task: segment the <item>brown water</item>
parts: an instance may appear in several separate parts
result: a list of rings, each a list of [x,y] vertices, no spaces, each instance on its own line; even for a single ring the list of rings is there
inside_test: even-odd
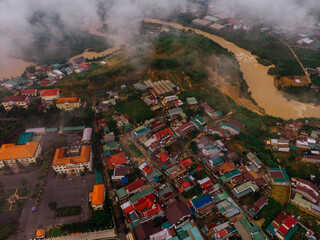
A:
[[[167,25],[179,29],[189,30],[190,29],[194,31],[195,33],[200,34],[216,42],[233,53],[234,53],[239,63],[244,78],[248,85],[253,97],[260,107],[264,108],[266,114],[287,119],[295,119],[303,117],[320,117],[320,106],[315,106],[313,104],[302,103],[294,100],[288,101],[283,95],[275,86],[273,77],[267,74],[269,68],[258,63],[255,56],[251,54],[251,53],[220,37],[200,30],[186,27],[176,23],[147,18],[145,21],[155,23]]]
[[[2,80],[4,78],[8,78],[20,76],[24,71],[26,67],[33,64],[32,62],[27,62],[20,59],[5,57],[1,58],[0,56],[1,61],[0,62],[0,80]]]

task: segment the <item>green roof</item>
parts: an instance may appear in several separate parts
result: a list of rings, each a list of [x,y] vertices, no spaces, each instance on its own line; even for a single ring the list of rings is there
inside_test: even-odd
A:
[[[198,103],[196,99],[197,98],[191,97],[190,98],[186,98],[187,103],[190,105],[197,105]]]
[[[146,189],[145,189],[142,191],[130,197],[130,201],[133,203],[138,200],[142,197],[152,192],[153,190],[153,188],[151,187]]]
[[[22,145],[26,144],[26,143],[31,141],[33,134],[33,132],[26,132],[22,134],[19,136],[18,143],[18,145]]]
[[[63,127],[62,130],[62,132],[67,131],[75,131],[84,130],[85,128],[85,126],[66,126],[68,127]]]
[[[248,181],[232,189],[231,191],[235,196],[236,198],[240,198],[248,194],[259,190],[259,188],[256,184],[251,181]]]
[[[231,128],[237,131],[238,132],[242,131],[241,130],[240,128],[232,124],[224,122],[220,122],[219,124],[222,128],[226,129],[224,128]]]
[[[193,118],[189,121],[192,122],[194,124],[201,130],[203,129],[203,126],[206,122],[204,118],[200,116],[197,116]]]
[[[58,128],[46,128],[45,131],[47,133],[58,132]]]
[[[148,125],[147,127],[143,126],[138,126],[140,127],[137,127],[134,131],[136,135],[138,135],[145,132],[150,130],[150,128]]]
[[[213,159],[211,159],[212,161],[212,166],[216,166],[224,162],[223,157],[221,156],[219,156]]]
[[[172,224],[171,226],[170,222],[166,221],[168,222],[166,222],[161,225],[162,229],[169,228],[171,228]]]
[[[230,171],[225,174],[221,177],[220,176],[220,180],[223,182],[226,182],[227,181],[233,177],[241,174],[242,173],[238,170],[240,169],[234,169]]]
[[[306,206],[310,208],[311,208],[312,203],[308,201],[303,199],[301,194],[297,193],[296,193],[293,199],[293,201],[294,201],[298,203]]]
[[[117,191],[116,189],[116,194],[119,199],[121,199],[127,196],[128,194],[124,187],[123,187],[119,189]]]
[[[103,176],[101,171],[97,171],[96,169],[95,174],[96,184],[104,184]]]

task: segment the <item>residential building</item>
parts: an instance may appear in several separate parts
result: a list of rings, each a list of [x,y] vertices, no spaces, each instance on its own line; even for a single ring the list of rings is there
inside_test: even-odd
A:
[[[105,188],[104,184],[97,184],[99,185],[94,185],[93,192],[90,193],[89,198],[90,203],[91,201],[91,205],[93,209],[94,210],[101,210],[103,209],[103,205],[105,198]]]
[[[8,111],[12,109],[15,106],[21,107],[27,109],[30,103],[30,100],[28,96],[23,96],[19,95],[21,96],[6,96],[2,102],[2,104],[6,111]]]
[[[14,143],[8,144],[3,144],[0,149],[0,168],[2,168],[6,165],[7,165],[12,168],[18,168],[17,163],[26,166],[30,165],[32,163],[36,163],[36,159],[40,156],[42,148],[41,147],[40,142],[26,142],[26,143],[22,145],[18,145]]]
[[[52,101],[58,99],[60,97],[60,93],[59,89],[44,89],[43,91],[42,89],[40,96],[43,101]]]
[[[109,169],[114,169],[116,166],[121,165],[122,165],[129,162],[125,153],[124,152],[120,152],[120,153],[115,154],[107,157],[106,159],[107,163]]]
[[[56,149],[55,155],[53,161],[52,166],[55,172],[59,174],[66,174],[69,176],[75,176],[79,175],[81,171],[85,171],[87,169],[88,171],[92,171],[92,169],[93,155],[91,150],[91,146],[85,145],[87,146],[82,146],[68,147],[70,148],[65,147]]]
[[[81,101],[79,97],[68,97],[64,98],[58,98],[56,102],[56,107],[60,109],[62,109],[66,111],[71,111],[75,109],[76,108],[80,108],[81,106]]]
[[[319,200],[319,188],[315,185],[308,181],[300,178],[292,178],[292,184],[293,186],[292,191],[300,194],[311,202],[316,204]]]
[[[261,168],[262,167],[262,163],[258,157],[251,152],[250,152],[246,155],[247,157],[257,168]]]
[[[133,166],[117,165],[119,166],[115,166],[114,171],[114,172],[111,178],[112,178],[112,180],[116,181],[120,181],[125,177],[130,174],[133,173]]]
[[[289,240],[294,234],[298,228],[298,224],[297,226],[298,221],[291,216],[288,212],[284,211],[282,211],[272,222],[267,228],[266,230],[271,236],[281,240]]]
[[[21,95],[24,96],[37,96],[38,94],[38,90],[36,89],[25,89],[21,90]]]
[[[255,192],[259,190],[259,188],[256,184],[251,181],[248,181],[232,189],[231,191],[237,199],[238,199],[250,193],[251,193]]]
[[[72,60],[71,59],[71,64],[74,65],[76,65],[84,63],[86,60],[86,58],[82,56],[77,58],[76,58]]]
[[[182,137],[189,133],[190,132],[194,129],[195,129],[195,127],[193,123],[189,122],[187,123],[186,123],[176,129],[175,132],[178,137]]]
[[[205,126],[206,122],[204,118],[200,116],[197,116],[193,118],[189,121],[192,123],[193,123],[196,128],[200,130],[203,130],[204,126]]]
[[[312,163],[319,164],[320,162],[320,156],[314,155],[305,155],[302,159],[303,161]]]
[[[249,213],[252,215],[250,216],[255,216],[262,208],[268,204],[268,200],[264,197],[260,197],[255,203],[249,210]]]

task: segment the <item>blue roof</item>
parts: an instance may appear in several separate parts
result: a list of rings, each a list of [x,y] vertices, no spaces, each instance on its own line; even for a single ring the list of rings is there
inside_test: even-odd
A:
[[[18,143],[18,145],[22,145],[26,144],[26,143],[31,141],[33,134],[33,132],[26,132],[22,134],[19,136]]]
[[[205,197],[196,202],[193,203],[194,207],[197,209],[198,209],[212,202],[212,200],[210,196],[205,196]]]
[[[121,181],[123,185],[124,184],[128,184],[129,182],[128,177],[122,177]]]

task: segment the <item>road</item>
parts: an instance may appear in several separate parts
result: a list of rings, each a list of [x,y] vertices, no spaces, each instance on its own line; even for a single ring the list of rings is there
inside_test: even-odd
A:
[[[117,238],[121,240],[125,240],[126,238],[126,227],[125,223],[119,203],[115,200],[115,192],[112,187],[110,177],[107,170],[107,166],[103,152],[103,147],[99,140],[100,158],[101,162],[102,161],[106,178],[106,187],[108,190],[109,195],[108,196],[112,203],[114,215],[115,224],[117,231]],[[93,120],[94,130],[98,137],[99,136],[100,136],[98,128],[96,119],[96,115],[94,115]]]

